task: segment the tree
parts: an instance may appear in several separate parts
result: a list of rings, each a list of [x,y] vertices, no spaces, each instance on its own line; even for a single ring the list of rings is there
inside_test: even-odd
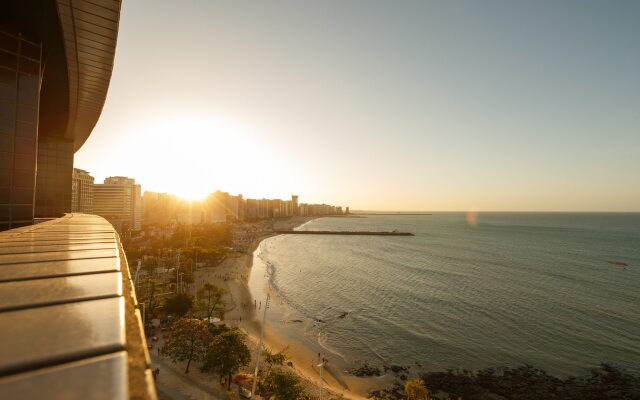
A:
[[[222,297],[226,294],[226,290],[211,284],[206,283],[198,290],[197,294],[198,304],[203,311],[207,321],[209,321],[214,314],[223,320],[226,304]]]
[[[429,398],[427,389],[424,381],[419,378],[415,378],[417,379],[407,380],[404,384],[404,389],[408,399],[411,400],[428,400]]]
[[[246,335],[236,328],[232,328],[223,332],[212,338],[207,349],[201,369],[202,372],[212,372],[218,374],[221,380],[223,376],[228,376],[228,388],[230,391],[232,374],[236,373],[242,366],[248,365],[251,359],[251,354],[249,349],[245,343]]]
[[[175,314],[180,317],[184,316],[193,306],[193,302],[192,297],[184,293],[181,293],[167,299],[165,303],[165,311],[169,314]]]
[[[262,353],[262,356],[265,363],[269,364],[269,368],[275,365],[283,365],[287,357],[286,352],[287,348],[284,349],[276,353],[272,353],[269,349],[265,348]]]
[[[271,390],[274,394],[276,399],[281,400],[295,400],[303,397],[304,391],[299,378],[294,374],[281,368],[273,368],[265,381],[265,387]]]
[[[185,373],[189,373],[189,366],[192,361],[201,361],[205,355],[210,337],[207,325],[205,322],[197,319],[181,318],[174,323],[171,330],[171,340],[165,350],[167,355],[171,358],[173,362],[182,361],[187,361]]]

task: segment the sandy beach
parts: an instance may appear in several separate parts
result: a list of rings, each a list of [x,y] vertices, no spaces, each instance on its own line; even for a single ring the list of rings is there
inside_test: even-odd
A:
[[[192,295],[195,295],[196,288],[207,282],[226,289],[227,293],[227,312],[224,320],[230,325],[239,327],[249,335],[254,353],[259,339],[263,307],[264,298],[254,298],[249,285],[249,279],[253,265],[254,253],[263,240],[276,235],[272,230],[290,230],[315,218],[311,217],[296,217],[274,222],[272,229],[254,233],[251,243],[247,243],[247,248],[245,252],[232,253],[216,267],[198,269],[195,274],[195,283]],[[284,337],[274,330],[269,323],[269,314],[265,326],[265,346],[275,352],[286,348],[286,353],[293,366],[289,367],[302,378],[309,394],[315,397],[319,395],[319,385],[318,350]],[[390,377],[360,378],[345,373],[329,363],[323,373],[324,398],[333,398],[366,399],[368,392],[372,389],[386,386],[390,381]],[[251,364],[245,371],[252,372],[255,364]]]

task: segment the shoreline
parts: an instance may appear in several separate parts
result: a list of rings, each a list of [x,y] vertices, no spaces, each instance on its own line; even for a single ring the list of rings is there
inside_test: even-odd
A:
[[[265,326],[265,335],[264,346],[275,352],[285,349],[289,360],[293,362],[292,370],[304,381],[310,394],[318,393],[320,389],[319,384],[318,351],[322,351],[320,344],[313,343],[299,332],[295,332],[295,328],[282,333],[269,322],[269,313],[267,319]],[[390,375],[375,377],[358,377],[349,374],[330,362],[323,370],[323,392],[331,398],[366,399],[369,391],[386,387],[392,382],[394,377]],[[258,238],[250,245],[251,253],[247,252],[250,258],[247,262],[249,273],[245,275],[247,279],[244,284],[249,292],[249,296],[270,293],[272,297],[272,303],[274,307],[278,307],[280,313],[294,311],[288,306],[283,304],[282,300],[267,282],[258,283],[265,287],[257,293],[252,293],[253,288],[248,278],[259,271],[255,270],[254,259],[261,244],[266,239],[284,234],[278,231],[273,234]],[[257,345],[260,334],[262,309],[254,310],[251,319],[240,325],[243,330],[248,334]],[[289,230],[302,226],[313,220],[321,217],[310,217],[292,226]]]
[[[229,325],[238,327],[250,337],[253,358],[260,335],[262,307],[254,307],[254,301],[265,301],[256,293],[251,293],[250,278],[255,271],[253,262],[257,251],[264,240],[281,235],[278,231],[298,228],[323,216],[313,217],[295,217],[285,220],[274,222],[272,229],[256,236],[247,246],[245,252],[231,254],[216,267],[198,269],[195,276],[194,295],[196,288],[206,281],[228,291],[226,299],[228,308],[224,321]],[[289,361],[293,363],[293,367],[286,367],[299,376],[308,393],[313,396],[319,394],[319,369],[316,365],[319,351],[312,343],[303,343],[306,339],[292,331],[290,337],[280,332],[269,323],[268,313],[265,327],[265,339],[263,345],[275,353],[285,349]],[[393,376],[385,375],[378,377],[359,377],[348,374],[330,363],[323,371],[323,394],[329,398],[344,398],[358,400],[366,399],[369,391],[386,387],[393,381]],[[264,291],[272,294],[273,303],[282,302],[265,281]],[[247,369],[252,374],[255,367],[254,359]]]

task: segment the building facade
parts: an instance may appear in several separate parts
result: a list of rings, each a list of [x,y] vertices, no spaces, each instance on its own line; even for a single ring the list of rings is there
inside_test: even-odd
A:
[[[93,212],[93,199],[94,177],[90,175],[87,171],[80,169],[74,168],[72,178],[72,212],[91,213]]]
[[[105,179],[103,184],[95,184],[93,190],[94,194],[93,201],[93,213],[101,216],[108,220],[116,229],[118,232],[123,233],[131,230],[136,231],[141,229],[142,215],[141,185],[135,184],[135,180],[127,177],[116,176],[118,177],[109,177]]]
[[[58,217],[72,210],[72,185],[73,155],[84,143],[99,118],[106,96],[112,71],[119,20],[120,2],[105,0],[98,5],[93,2],[82,1],[3,0],[0,4],[0,231],[32,224],[35,218]]]

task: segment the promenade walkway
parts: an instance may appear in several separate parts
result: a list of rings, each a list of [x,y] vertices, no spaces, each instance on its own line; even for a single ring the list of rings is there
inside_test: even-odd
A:
[[[152,368],[160,368],[160,373],[156,380],[156,387],[158,394],[159,400],[220,400],[239,399],[237,395],[233,396],[222,389],[218,382],[218,377],[201,373],[196,365],[192,363],[189,373],[185,374],[186,363],[173,363],[169,358],[158,355],[155,347],[151,352],[151,361]],[[162,346],[161,342],[155,342],[154,346]]]

